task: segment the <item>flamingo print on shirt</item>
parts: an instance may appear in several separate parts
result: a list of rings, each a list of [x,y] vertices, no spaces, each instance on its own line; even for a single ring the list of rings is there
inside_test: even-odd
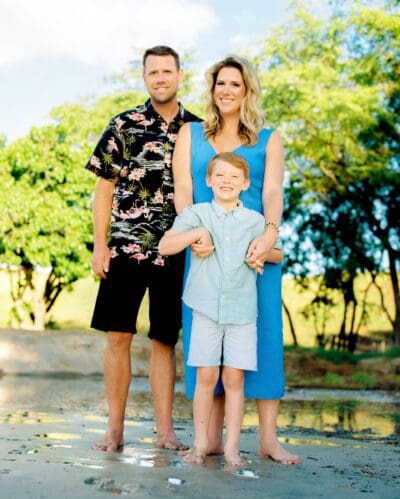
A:
[[[95,148],[86,168],[100,176],[115,183],[115,190],[112,205],[110,236],[110,246],[113,258],[124,255],[141,265],[151,264],[160,267],[169,266],[172,257],[161,257],[158,252],[158,243],[164,232],[170,228],[175,217],[173,197],[173,183],[171,163],[172,154],[178,132],[183,123],[190,121],[201,121],[198,117],[188,112],[180,105],[178,115],[168,124],[154,109],[149,99],[145,104],[119,114],[111,120]]]

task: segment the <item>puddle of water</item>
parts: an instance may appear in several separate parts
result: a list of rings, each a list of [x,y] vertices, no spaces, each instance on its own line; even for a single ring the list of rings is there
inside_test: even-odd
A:
[[[144,443],[149,444],[153,444],[154,442],[154,438],[148,437],[141,437],[143,438],[138,438],[137,440]]]
[[[82,438],[82,436],[77,434],[67,433],[55,433],[57,432],[51,433],[47,433],[47,437],[52,440],[77,440]]]
[[[55,423],[62,423],[66,421],[66,420],[53,415],[48,413],[17,410],[13,412],[9,412],[0,416],[0,423],[6,423],[19,424],[36,425],[42,423],[50,424]]]
[[[351,444],[351,445],[345,443],[331,442],[325,440],[311,439],[304,439],[288,438],[278,437],[278,440],[282,443],[284,443],[298,446],[301,445],[327,446],[340,447],[362,448],[365,446],[359,445],[355,445]]]
[[[348,400],[329,399],[325,400],[282,400],[278,421],[279,428],[297,427],[326,432],[340,432],[349,433],[353,436],[368,436],[385,437],[396,434],[400,436],[400,405],[393,403],[374,403],[356,400]],[[258,417],[253,402],[247,402],[244,420],[244,427],[258,427]]]
[[[400,394],[368,390],[290,389],[282,402],[278,422],[279,429],[296,428],[334,433],[347,432],[353,436],[364,436],[387,437],[393,435],[400,435]],[[0,423],[35,425],[42,423],[50,425],[66,422],[64,414],[75,414],[92,424],[84,431],[94,433],[103,433],[107,420],[107,410],[103,380],[98,378],[54,379],[4,376],[0,388],[0,399],[4,401],[3,410],[0,414]],[[144,378],[134,378],[129,395],[127,411],[126,426],[139,426],[154,418],[154,414],[148,380]],[[184,397],[182,383],[177,383],[174,405],[175,420],[192,418],[192,403]],[[251,401],[246,401],[244,424],[247,428],[259,426],[255,403]],[[153,443],[153,439],[149,437],[139,440],[147,445]],[[94,423],[100,423],[96,429]],[[20,410],[27,407],[31,410]]]

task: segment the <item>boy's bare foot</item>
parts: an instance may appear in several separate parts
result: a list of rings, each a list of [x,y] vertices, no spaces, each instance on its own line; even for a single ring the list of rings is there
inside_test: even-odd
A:
[[[119,450],[123,447],[124,443],[122,432],[118,431],[119,432],[113,432],[107,431],[103,439],[100,441],[92,445],[92,449],[107,452],[115,452]]]
[[[223,454],[224,451],[223,444],[221,441],[214,444],[209,445],[207,451],[207,455],[216,455]]]
[[[193,447],[193,448],[188,451],[184,456],[183,460],[187,463],[194,464],[204,464],[207,453],[198,449],[194,446]]]
[[[234,467],[244,466],[247,463],[241,459],[238,451],[234,450],[235,451],[230,451],[226,449],[224,451],[224,455],[225,461],[229,466]]]
[[[179,440],[176,436],[177,435],[158,435],[155,442],[157,447],[160,448],[170,450],[186,451],[189,447],[181,442]]]
[[[263,446],[261,445],[258,453],[260,457],[265,458],[270,458],[275,461],[288,465],[293,464],[299,464],[302,462],[301,457],[295,454],[290,453],[283,448],[277,440],[274,441]]]
[[[220,443],[215,446],[209,446],[207,450],[206,455],[219,455],[224,453],[223,445],[224,444]],[[193,449],[189,449],[181,451],[178,454],[181,456],[186,456],[186,455],[191,453]]]

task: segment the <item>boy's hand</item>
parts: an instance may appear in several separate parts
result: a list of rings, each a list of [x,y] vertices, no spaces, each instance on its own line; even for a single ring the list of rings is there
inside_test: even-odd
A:
[[[205,258],[209,256],[213,252],[214,248],[212,239],[210,234],[208,230],[202,227],[202,234],[200,238],[194,243],[190,246],[192,253],[201,258]]]

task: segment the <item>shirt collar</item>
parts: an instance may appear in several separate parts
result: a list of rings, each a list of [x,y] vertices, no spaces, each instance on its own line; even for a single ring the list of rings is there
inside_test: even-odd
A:
[[[165,121],[162,117],[154,108],[151,102],[151,101],[150,97],[145,103],[145,109],[150,118],[153,117],[160,120]],[[183,119],[184,117],[184,113],[185,111],[183,106],[179,101],[178,103],[178,107],[179,107],[178,111],[176,115],[172,120],[171,122],[173,122],[179,119]]]
[[[239,218],[241,214],[243,211],[243,204],[241,200],[238,200],[238,206],[232,210],[226,210],[219,205],[213,200],[212,199],[211,205],[215,213],[218,218],[221,218],[229,213],[231,213],[234,217]]]

